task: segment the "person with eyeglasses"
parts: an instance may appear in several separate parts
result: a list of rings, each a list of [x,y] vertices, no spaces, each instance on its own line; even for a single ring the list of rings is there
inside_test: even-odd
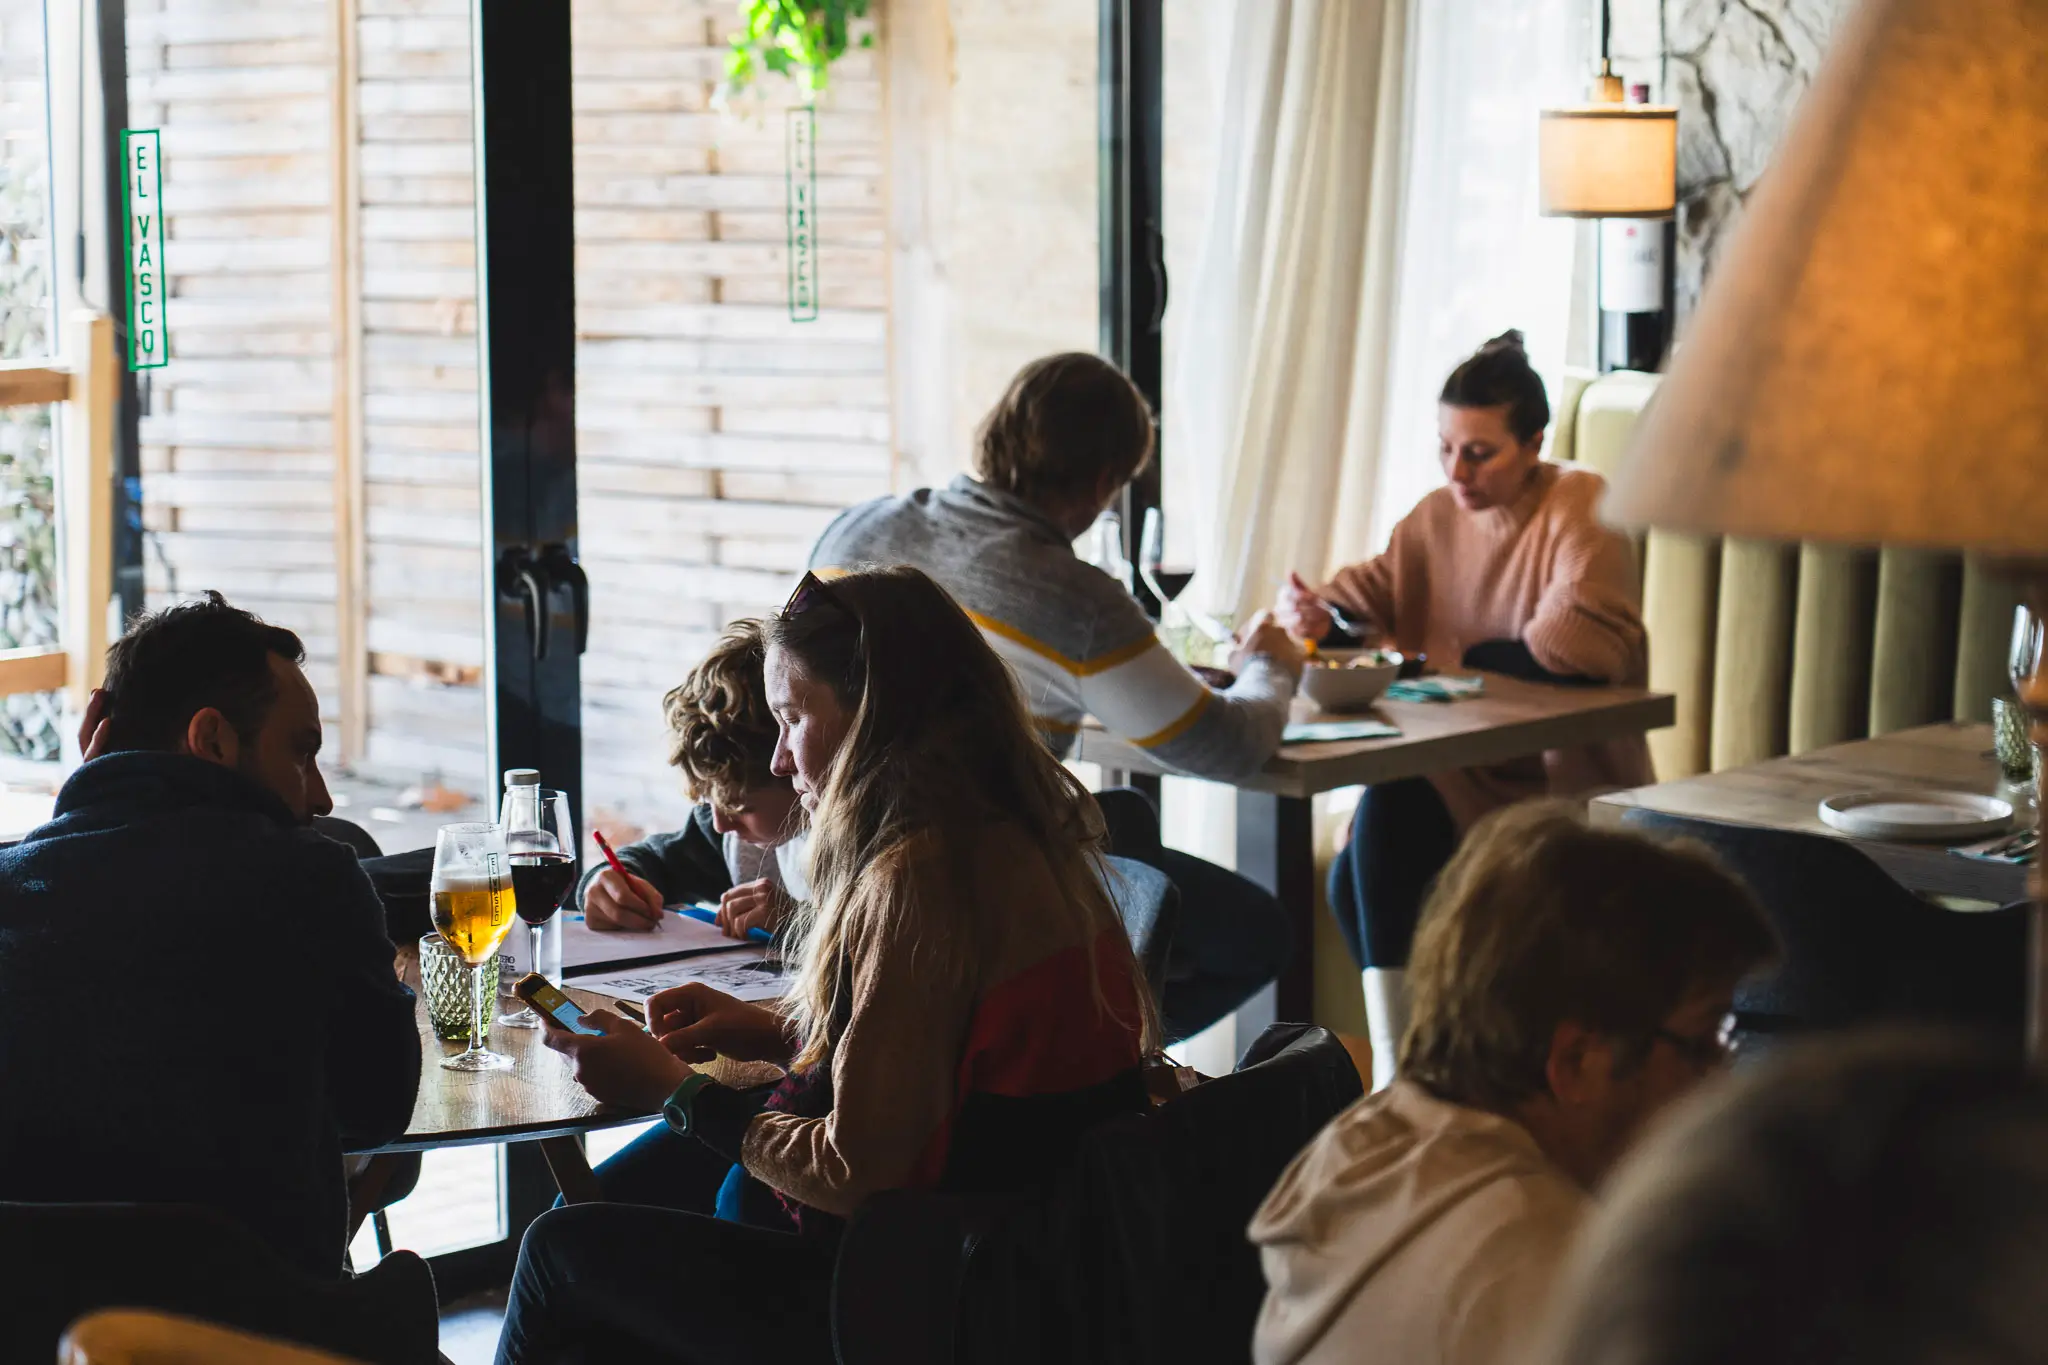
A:
[[[1728,1060],[1734,987],[1777,955],[1777,939],[1749,891],[1704,850],[1586,826],[1581,812],[1556,802],[1514,805],[1481,821],[1446,868],[1421,918],[1411,969],[1415,1003],[1394,1083],[1342,1113],[1291,1163],[1249,1227],[1269,1284],[1252,1351],[1259,1365],[1487,1365],[1518,1360],[1548,1311],[1553,1279],[1604,1177],[1667,1106],[1692,1090]]]
[[[1897,1365],[2038,1365],[2048,1353],[2048,1078],[1996,1038],[1927,1026],[1888,1026],[1859,1030],[1822,1030],[1779,1047],[1724,1085],[1693,1097],[1616,1171],[1562,1274],[1550,1325],[1525,1357],[1527,1365],[1810,1365],[1816,1362]]]

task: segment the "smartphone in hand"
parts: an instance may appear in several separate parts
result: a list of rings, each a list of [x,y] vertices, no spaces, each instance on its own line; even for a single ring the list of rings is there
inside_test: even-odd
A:
[[[539,973],[528,973],[513,986],[513,993],[539,1012],[548,1016],[562,1027],[576,1033],[591,1036],[602,1036],[602,1030],[590,1026],[584,1022],[585,1011]]]

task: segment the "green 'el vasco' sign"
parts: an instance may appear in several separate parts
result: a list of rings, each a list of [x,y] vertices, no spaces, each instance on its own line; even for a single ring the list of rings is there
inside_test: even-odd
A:
[[[791,321],[815,321],[819,312],[816,246],[816,121],[814,107],[805,105],[791,108],[787,115],[786,217],[788,245],[788,304]]]
[[[161,199],[161,164],[160,141],[158,130],[122,130],[122,145],[125,169],[124,194],[126,205],[124,235],[129,271],[129,369],[137,370],[161,367],[168,363],[167,329],[165,319],[167,293],[164,266],[165,225]]]

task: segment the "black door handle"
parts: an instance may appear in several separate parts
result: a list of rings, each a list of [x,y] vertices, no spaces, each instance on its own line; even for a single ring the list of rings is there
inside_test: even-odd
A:
[[[547,545],[542,552],[542,564],[547,572],[550,586],[566,586],[570,591],[575,630],[576,652],[579,657],[587,651],[589,628],[589,582],[585,571],[562,543]]]
[[[501,596],[520,601],[529,639],[532,659],[539,660],[546,656],[550,642],[550,622],[549,583],[544,563],[523,546],[514,546],[507,549],[500,558],[496,575],[497,590]]]
[[[501,557],[496,574],[499,594],[521,603],[534,660],[547,658],[552,644],[551,620],[555,590],[566,587],[570,593],[574,624],[576,655],[581,656],[587,649],[589,626],[589,582],[585,572],[563,543],[544,545],[537,553],[525,546],[510,546]]]
[[[1153,307],[1147,330],[1154,332],[1161,332],[1168,303],[1169,282],[1164,253],[1163,235],[1156,220],[1147,220],[1145,236],[1147,264],[1153,283]]]

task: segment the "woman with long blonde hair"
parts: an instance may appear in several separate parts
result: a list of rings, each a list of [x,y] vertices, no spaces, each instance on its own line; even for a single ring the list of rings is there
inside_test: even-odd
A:
[[[598,1099],[663,1111],[669,1126],[720,1153],[778,1197],[791,1222],[775,1229],[663,1210],[586,1204],[545,1215],[526,1236],[500,1347],[500,1365],[615,1354],[701,1362],[830,1360],[829,1293],[836,1229],[873,1192],[908,1186],[979,1192],[1024,1189],[1055,1167],[1089,1126],[1145,1105],[1140,1063],[1156,1029],[1142,977],[1101,879],[1099,819],[1086,792],[1039,744],[1003,666],[962,611],[923,573],[899,567],[823,580],[809,574],[767,630],[766,687],[779,732],[774,771],[788,775],[812,819],[811,902],[797,928],[797,970],[790,996],[773,1007],[688,986],[650,1001],[650,1037],[599,1011],[600,1038],[550,1030],[549,1044],[575,1057],[579,1077]],[[774,1063],[787,1070],[773,1085],[742,1088],[729,1062]]]

